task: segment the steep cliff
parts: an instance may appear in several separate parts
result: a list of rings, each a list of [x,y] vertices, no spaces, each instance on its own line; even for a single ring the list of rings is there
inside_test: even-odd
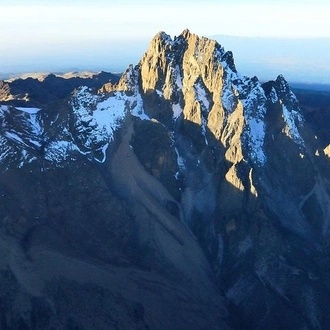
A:
[[[156,35],[137,66],[130,65],[117,84],[106,84],[97,93],[87,87],[79,87],[68,98],[40,109],[1,105],[0,176],[1,202],[1,284],[0,304],[5,312],[0,320],[4,328],[30,328],[87,329],[93,326],[102,329],[325,329],[330,327],[327,302],[330,293],[329,256],[330,203],[328,141],[321,141],[307,123],[298,101],[283,76],[262,84],[257,77],[244,77],[237,72],[232,54],[216,42],[185,31],[174,39],[162,32]]]

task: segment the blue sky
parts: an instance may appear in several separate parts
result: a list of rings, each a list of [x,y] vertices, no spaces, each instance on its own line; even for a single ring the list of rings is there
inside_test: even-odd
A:
[[[90,1],[82,0],[33,0],[29,1],[19,0],[0,0],[0,66],[0,71],[57,70],[76,67],[90,69],[123,70],[129,62],[137,63],[140,57],[147,47],[150,40],[157,32],[162,30],[173,36],[179,34],[186,28],[197,34],[206,36],[225,35],[253,37],[300,38],[311,38],[330,37],[330,1],[326,0],[281,0],[277,1],[263,0],[186,1],[172,0],[161,1],[99,0]]]

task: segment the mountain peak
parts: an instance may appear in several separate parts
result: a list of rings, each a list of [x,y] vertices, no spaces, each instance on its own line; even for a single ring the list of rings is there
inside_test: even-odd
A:
[[[156,34],[150,43],[149,49],[150,48],[154,48],[155,51],[161,51],[159,50],[163,47],[167,47],[173,43],[173,41],[170,35],[166,34],[164,31],[160,31],[160,32]]]
[[[186,39],[188,39],[191,35],[191,33],[189,29],[188,28],[184,30],[181,34],[181,36],[185,38]]]
[[[278,85],[282,87],[283,90],[285,90],[289,88],[289,85],[287,81],[283,75],[281,74],[279,74],[276,79],[277,80],[275,80]]]
[[[1,319],[4,328],[55,328],[67,324],[68,328],[173,329],[226,329],[223,318],[233,321],[233,329],[283,329],[330,329],[329,306],[324,303],[329,295],[330,210],[328,147],[310,132],[296,98],[284,77],[280,74],[276,80],[261,84],[257,77],[243,77],[236,70],[232,54],[215,41],[186,31],[173,39],[163,31],[158,33],[137,65],[129,65],[117,84],[108,83],[101,88],[97,85],[79,87],[82,80],[75,79],[75,90],[58,97],[56,103],[44,102],[37,108],[0,104],[0,216],[1,242],[0,299],[5,317]],[[59,88],[53,76],[43,82],[27,81],[34,93],[47,83],[54,91]],[[9,99],[12,86],[0,82],[0,98]],[[226,318],[226,307],[218,287],[225,294],[230,317]],[[180,310],[180,317],[170,317]]]

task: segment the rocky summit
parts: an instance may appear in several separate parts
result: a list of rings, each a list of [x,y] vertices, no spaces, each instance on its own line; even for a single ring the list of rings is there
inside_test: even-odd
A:
[[[262,83],[255,77],[243,77],[237,72],[232,54],[215,41],[185,31],[173,39],[163,32],[156,35],[138,64],[129,66],[118,82],[108,82],[98,89],[82,86],[50,102],[34,100],[37,106],[3,101],[0,107],[1,132],[0,137],[0,329],[128,329],[172,330],[231,329],[329,329],[330,267],[330,141],[327,133],[320,138],[301,110],[299,102],[284,77],[280,75],[273,81]],[[10,86],[2,82],[2,97],[9,96]]]

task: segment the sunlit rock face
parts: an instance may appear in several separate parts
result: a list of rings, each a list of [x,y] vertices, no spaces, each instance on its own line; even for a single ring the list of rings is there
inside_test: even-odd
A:
[[[137,65],[130,65],[117,83],[107,83],[97,91],[86,86],[75,89],[70,96],[41,107],[23,107],[12,102],[1,105],[0,166],[1,283],[0,300],[2,314],[0,323],[4,329],[91,329],[275,329],[325,329],[329,327],[327,299],[329,294],[328,251],[330,214],[329,183],[329,142],[319,140],[306,123],[298,101],[283,76],[263,84],[255,77],[241,76],[236,69],[233,55],[216,42],[185,31],[174,39],[162,32],[157,34]],[[8,86],[2,84],[2,95],[8,95]]]

